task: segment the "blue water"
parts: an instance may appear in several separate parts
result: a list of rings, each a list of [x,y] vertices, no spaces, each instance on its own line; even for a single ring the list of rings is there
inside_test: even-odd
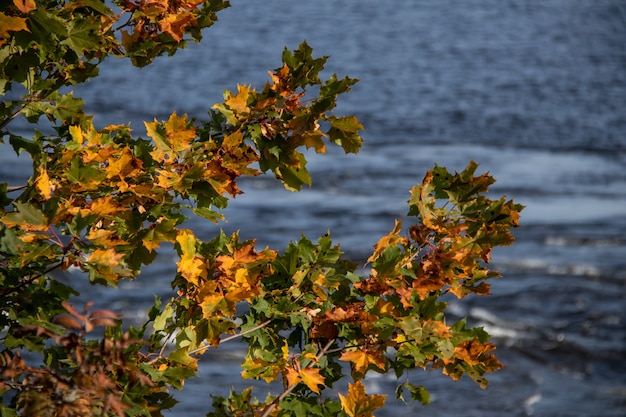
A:
[[[405,216],[409,189],[436,163],[459,170],[472,158],[498,179],[493,194],[506,194],[525,206],[515,245],[495,252],[493,261],[505,277],[492,285],[493,296],[451,303],[452,312],[493,333],[505,369],[491,376],[491,384],[485,392],[469,381],[453,382],[435,373],[414,373],[412,382],[425,384],[432,394],[432,405],[406,408],[393,400],[393,378],[388,375],[367,379],[368,392],[390,393],[388,409],[376,415],[467,416],[626,416],[626,121],[626,3],[618,0],[489,0],[304,1],[272,0],[252,2],[233,0],[233,7],[221,13],[218,25],[205,31],[204,42],[138,71],[122,61],[107,60],[100,77],[78,88],[99,125],[129,121],[140,135],[144,120],[167,118],[173,110],[202,118],[210,106],[221,99],[222,91],[243,82],[261,88],[267,80],[267,70],[278,67],[283,46],[293,49],[305,38],[317,55],[330,55],[327,72],[361,78],[361,82],[339,103],[338,114],[356,114],[365,126],[363,150],[356,157],[331,148],[327,156],[310,155],[314,187],[296,194],[284,190],[269,177],[241,181],[245,194],[236,198],[226,212],[228,223],[219,225],[229,231],[240,229],[244,238],[258,237],[259,244],[279,249],[304,232],[313,239],[330,229],[332,236],[353,259],[365,259],[377,239],[392,228],[394,219]],[[178,395],[181,402],[172,416],[202,416],[210,406],[210,394],[226,394],[232,385],[240,389],[251,384],[239,375],[244,346],[236,343],[205,355],[200,375]],[[140,319],[155,292],[167,298],[174,267],[172,254],[165,253],[134,283],[123,284],[121,292],[85,287],[84,298],[97,298],[99,306],[118,309],[131,319]],[[14,158],[6,146],[0,149],[0,181],[16,182],[28,174],[28,160]],[[193,220],[190,225],[200,237],[209,238],[217,232],[215,225]],[[269,388],[260,382],[257,395],[263,399]]]

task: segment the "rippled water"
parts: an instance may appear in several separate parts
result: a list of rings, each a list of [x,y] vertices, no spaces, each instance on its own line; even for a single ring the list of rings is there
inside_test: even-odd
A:
[[[120,61],[108,61],[99,78],[78,88],[99,125],[129,121],[141,133],[143,120],[167,117],[172,110],[200,117],[219,99],[224,88],[235,89],[237,82],[263,86],[269,69],[279,66],[282,47],[295,48],[305,37],[318,55],[329,55],[328,72],[357,77],[362,80],[340,104],[338,113],[357,115],[366,127],[364,149],[355,157],[332,149],[327,156],[310,156],[314,187],[296,194],[285,191],[268,177],[242,181],[245,194],[236,198],[226,212],[229,223],[220,225],[229,231],[240,229],[243,237],[259,237],[259,244],[280,248],[304,232],[313,239],[330,229],[332,236],[353,259],[364,259],[377,239],[391,229],[394,219],[405,216],[409,189],[436,163],[460,171],[471,158],[497,178],[493,194],[506,194],[526,206],[514,246],[496,251],[493,261],[505,277],[492,285],[493,296],[450,302],[453,315],[469,316],[473,324],[482,325],[496,338],[499,358],[507,368],[491,376],[491,384],[485,392],[466,379],[455,383],[435,373],[415,373],[413,383],[424,383],[432,394],[433,404],[406,408],[393,402],[393,378],[387,375],[368,379],[368,392],[391,392],[388,409],[378,415],[418,414],[424,416],[626,416],[626,97],[626,5],[620,0],[432,0],[291,2],[287,0],[234,1],[215,27],[206,31],[203,43],[139,71]],[[200,416],[209,408],[211,394],[226,394],[232,385],[240,389],[250,384],[239,376],[243,345],[223,346],[203,359],[201,376],[187,385],[173,416]],[[139,319],[155,292],[167,297],[174,259],[166,253],[135,282],[124,284],[122,292],[85,288],[85,298],[97,297],[100,303]],[[0,154],[0,180],[18,181],[29,161],[17,160],[3,147]],[[190,226],[206,239],[218,230],[213,225],[194,220]],[[257,396],[264,397],[268,389],[260,382]]]

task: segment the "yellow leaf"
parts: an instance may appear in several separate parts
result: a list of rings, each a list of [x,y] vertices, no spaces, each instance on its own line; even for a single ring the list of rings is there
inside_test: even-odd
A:
[[[248,113],[250,111],[247,103],[251,92],[255,92],[248,87],[243,85],[238,85],[238,92],[235,96],[231,94],[225,103],[233,112],[241,114]]]
[[[108,247],[112,247],[120,245],[125,245],[130,243],[121,239],[117,231],[113,230],[100,229],[92,228],[86,236],[89,241],[98,245]]]
[[[120,277],[132,276],[132,272],[128,270],[122,262],[124,255],[115,251],[115,249],[96,249],[88,258],[87,263],[108,281],[116,284]]]
[[[361,350],[357,350],[355,351],[347,351],[342,353],[340,360],[353,362],[355,367],[355,371],[361,374],[364,374],[369,364],[368,357],[367,353]]]
[[[176,112],[173,112],[168,120],[162,124],[155,120],[152,122],[144,122],[148,136],[153,139],[155,146],[154,151],[150,152],[151,156],[157,160],[169,163],[174,163],[179,156],[179,153],[184,151],[190,148],[192,140],[196,137],[196,128],[191,126],[187,119],[187,115],[177,116]]]
[[[368,417],[373,416],[373,411],[374,411],[383,407],[385,403],[385,399],[387,395],[376,394],[369,396],[365,393],[365,388],[360,380],[358,380],[353,384],[349,384],[348,389],[348,394],[345,396],[340,393],[338,394],[344,411],[351,417]]]
[[[200,279],[205,278],[207,269],[205,262],[199,257],[195,257],[193,258],[182,258],[177,264],[178,270],[185,279],[189,282],[197,286],[199,285]]]
[[[124,148],[117,158],[109,158],[109,164],[106,170],[107,174],[107,178],[111,179],[117,176],[121,178],[136,175],[140,170],[143,165],[142,161],[134,156],[132,152],[129,148]]]
[[[35,0],[13,0],[14,5],[18,8],[21,12],[26,14],[33,10],[37,8]]]
[[[310,389],[314,392],[318,394],[320,393],[319,385],[325,386],[324,377],[320,373],[320,368],[308,368],[300,369],[298,365],[297,366],[288,368],[286,376],[289,385],[291,386],[299,384],[301,382],[305,384]]]
[[[302,382],[310,389],[314,392],[318,394],[320,393],[319,385],[325,386],[324,377],[320,373],[320,368],[305,368],[298,371]]]
[[[180,230],[176,238],[176,241],[180,246],[183,256],[187,256],[191,257],[195,256],[196,252],[196,246],[197,240],[192,230],[186,229],[182,229],[184,230]]]
[[[392,231],[387,235],[383,237],[379,240],[375,246],[374,253],[369,257],[368,262],[372,262],[378,258],[383,252],[387,247],[396,245],[397,243],[404,244],[408,242],[407,238],[399,236],[399,234],[401,231],[402,225],[400,221],[396,220],[395,225]]]
[[[389,301],[385,301],[381,298],[377,303],[377,307],[378,307],[381,314],[384,315],[388,315],[395,316],[396,312],[396,308],[394,304],[393,303]]]
[[[185,29],[189,26],[195,25],[198,22],[191,12],[182,12],[184,13],[168,14],[166,17],[159,21],[159,25],[163,33],[167,33],[178,42],[182,41]]]
[[[299,374],[298,370],[293,367],[289,367],[286,374],[287,381],[289,386],[293,386],[298,384],[301,380],[300,374]]]
[[[207,278],[207,266],[205,260],[196,255],[196,244],[197,240],[191,230],[185,229],[180,231],[176,238],[177,243],[179,244],[182,252],[180,261],[177,262],[178,272],[189,282],[199,287],[200,279]]]
[[[372,364],[384,372],[386,365],[381,352],[377,351],[369,352],[361,350],[354,351],[347,351],[342,353],[340,360],[354,362],[354,369],[357,374],[364,375],[370,364]]]
[[[78,126],[70,126],[69,128],[69,132],[73,140],[80,145],[82,145],[83,144],[85,139],[84,136],[82,129]]]
[[[100,215],[101,216],[105,216],[118,215],[122,212],[127,210],[127,209],[114,200],[110,195],[105,197],[99,198],[93,201],[89,209],[91,213]]]
[[[44,200],[49,200],[52,194],[53,187],[48,174],[44,167],[39,167],[39,174],[35,182],[35,185],[38,192],[43,196]]]
[[[50,239],[50,235],[46,234],[36,233],[29,233],[22,235],[18,236],[19,240],[25,243],[31,243],[42,240],[49,239]]]
[[[24,30],[30,32],[26,24],[26,18],[16,17],[12,16],[8,16],[0,12],[0,39],[7,39],[9,32],[15,32]],[[4,43],[5,42],[0,42],[0,45]]]
[[[177,116],[176,112],[173,112],[168,120],[164,123],[167,138],[173,151],[180,152],[189,149],[192,141],[196,136],[196,127],[189,127],[189,123],[187,120],[187,115]]]
[[[222,144],[222,146],[229,150],[233,148],[237,148],[238,147],[244,142],[243,133],[239,130],[238,130],[230,134],[226,135],[225,134]]]

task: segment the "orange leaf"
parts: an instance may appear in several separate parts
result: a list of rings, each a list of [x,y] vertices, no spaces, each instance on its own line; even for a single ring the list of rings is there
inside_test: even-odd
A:
[[[296,369],[300,367],[298,366],[294,367],[290,367],[287,371],[286,377],[289,385],[291,386],[296,385],[301,382],[305,384],[310,389],[314,392],[318,394],[320,393],[319,385],[325,386],[325,382],[324,378],[320,373],[320,368],[310,368]]]
[[[128,270],[122,262],[124,255],[115,251],[114,249],[109,249],[105,250],[101,249],[96,249],[89,257],[87,263],[108,281],[111,283],[115,284],[120,277],[133,276],[132,271]]]
[[[52,194],[53,187],[48,174],[44,167],[40,167],[38,176],[35,182],[35,185],[38,192],[43,196],[44,200],[49,200]]]
[[[196,246],[197,240],[191,230],[185,229],[179,232],[176,240],[181,249],[181,258],[179,262],[177,262],[178,272],[189,282],[198,285],[201,278],[206,278],[207,274],[207,269],[206,262],[200,257],[196,255]]]
[[[37,8],[35,0],[13,0],[14,5],[18,8],[21,12],[26,14],[33,10]]]
[[[379,240],[375,246],[374,253],[369,257],[368,262],[372,262],[378,258],[383,252],[387,247],[396,245],[397,243],[404,244],[408,242],[407,238],[399,236],[402,226],[400,221],[396,220],[395,225],[392,231],[387,235],[383,237]]]
[[[170,117],[165,123],[166,135],[171,145],[172,149],[176,152],[180,152],[189,149],[191,142],[196,136],[196,127],[190,127],[186,114],[182,116],[177,116],[176,112],[173,112]]]
[[[129,148],[124,148],[118,158],[110,158],[108,167],[106,168],[107,178],[111,179],[117,176],[124,178],[136,174],[143,164],[142,161],[135,157],[132,153]]]
[[[353,384],[349,384],[348,390],[348,394],[345,396],[340,393],[338,394],[344,411],[351,417],[368,417],[373,416],[373,411],[383,407],[385,403],[385,399],[387,395],[382,395],[376,394],[369,396],[365,393],[365,388],[360,380],[358,380]]]
[[[300,370],[299,374],[302,381],[305,385],[314,392],[318,394],[320,393],[319,385],[325,386],[325,382],[324,378],[320,373],[320,368],[305,368]]]
[[[371,352],[360,350],[343,352],[339,359],[345,361],[349,361],[354,363],[354,369],[357,374],[364,375],[371,363],[382,371],[384,371],[386,366],[385,361],[381,353],[377,351]]]
[[[26,24],[26,19],[20,17],[8,16],[0,12],[0,40],[9,38],[8,37],[9,32],[13,32],[25,30],[26,31],[30,31]],[[0,41],[1,46],[4,42]]]
[[[249,108],[247,104],[250,93],[255,91],[244,85],[238,85],[238,92],[235,96],[231,94],[225,103],[233,112],[241,114],[245,113],[249,113]]]
[[[193,14],[189,12],[184,12],[177,14],[168,14],[166,17],[159,21],[159,25],[163,33],[167,33],[178,42],[182,41],[185,30],[188,26],[196,25],[197,21]]]
[[[89,207],[90,212],[102,216],[118,215],[119,213],[127,210],[127,209],[114,200],[110,195],[105,197],[99,198],[93,201],[90,208]]]

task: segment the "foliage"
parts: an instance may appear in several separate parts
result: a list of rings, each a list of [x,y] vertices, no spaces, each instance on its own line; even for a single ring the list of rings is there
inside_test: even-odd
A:
[[[215,396],[209,416],[328,416],[333,415],[368,416],[385,405],[385,395],[366,393],[363,380],[369,372],[407,374],[406,382],[398,382],[397,398],[429,403],[427,390],[409,383],[408,373],[415,368],[438,369],[455,380],[466,375],[485,388],[484,374],[501,368],[485,330],[466,327],[465,320],[447,323],[442,295],[489,294],[488,279],[500,276],[487,267],[492,247],[511,244],[521,207],[504,197],[494,200],[485,197],[493,177],[475,174],[477,166],[473,161],[460,174],[435,166],[410,193],[408,216],[414,219],[405,236],[400,222],[378,242],[364,269],[344,258],[328,234],[313,242],[304,236],[280,252],[222,233],[204,242],[183,225],[190,214],[218,223],[229,200],[241,193],[236,179],[270,172],[292,192],[312,184],[302,147],[324,154],[327,144],[336,144],[349,153],[359,152],[361,125],[355,117],[332,115],[338,97],[357,81],[348,77],[319,79],[327,57],[314,58],[307,43],[283,52],[282,61],[261,91],[241,84],[210,109],[207,121],[195,120],[172,113],[168,120],[145,122],[147,138],[135,137],[128,125],[113,125],[98,129],[83,109],[83,100],[63,91],[98,75],[99,64],[109,56],[131,59],[135,66],[146,66],[162,54],[173,54],[187,42],[201,40],[201,30],[216,22],[216,13],[230,4],[219,0],[151,0],[106,2],[102,0],[56,1],[16,0],[0,5],[0,93],[7,99],[0,104],[1,140],[10,143],[17,154],[27,153],[33,160],[32,175],[26,185],[0,184],[0,290],[1,316],[0,390],[6,401],[0,408],[2,415],[85,416],[158,416],[176,403],[169,390],[182,388],[185,380],[197,374],[199,355],[237,337],[249,345],[242,367],[242,378],[282,382],[276,395],[255,399],[251,388],[222,397]],[[147,322],[139,328],[123,325],[120,315],[106,310],[76,309],[70,302],[77,289],[53,278],[52,271],[73,268],[95,285],[115,286],[122,280],[132,280],[154,259],[163,243],[172,244],[179,257],[172,298],[164,302],[156,298]],[[24,138],[7,127],[18,117],[49,127]],[[333,394],[333,386],[350,377],[348,388]]]

